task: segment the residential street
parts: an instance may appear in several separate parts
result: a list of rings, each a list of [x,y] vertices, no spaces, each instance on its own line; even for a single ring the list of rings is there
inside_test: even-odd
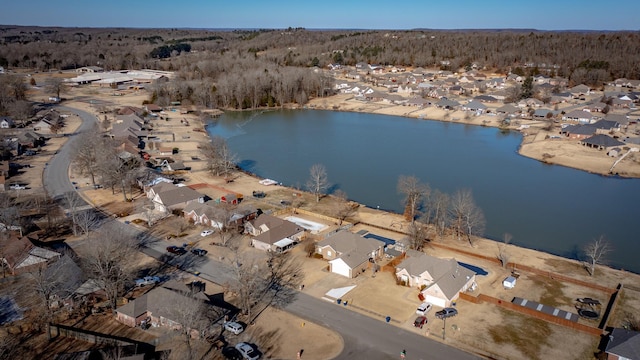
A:
[[[395,359],[400,358],[400,353],[404,348],[407,353],[406,359],[477,359],[478,357],[387,323],[382,319],[375,319],[327,301],[299,293],[296,299],[286,307],[286,310],[300,317],[327,327],[339,333],[344,338],[344,349],[337,359]],[[199,272],[201,277],[219,284],[233,281],[233,273],[231,266],[208,257],[200,257],[189,254],[179,256],[169,255],[165,250],[168,245],[173,245],[161,239],[147,237],[143,251],[145,254],[179,267],[183,270],[191,272]],[[71,156],[71,150],[76,139],[72,136],[53,158],[45,169],[44,178],[44,185],[49,195],[56,198],[68,191],[73,191],[74,187],[69,179],[68,172]],[[96,122],[95,116],[83,111],[71,108],[60,107],[60,109],[78,114],[83,120],[78,132],[86,131]],[[136,236],[146,236],[135,226],[119,222]]]

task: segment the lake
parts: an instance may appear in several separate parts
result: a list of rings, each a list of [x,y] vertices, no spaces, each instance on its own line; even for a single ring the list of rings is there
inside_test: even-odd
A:
[[[476,202],[486,217],[486,237],[499,240],[505,232],[512,234],[514,244],[572,258],[579,258],[583,245],[604,234],[613,246],[613,252],[608,255],[608,265],[640,273],[640,263],[637,259],[640,249],[635,230],[637,222],[634,212],[640,201],[640,180],[606,177],[560,166],[549,165],[518,155],[517,150],[522,138],[518,132],[503,132],[494,128],[373,114],[312,110],[278,110],[274,111],[227,113],[207,126],[208,133],[226,138],[231,149],[238,154],[240,167],[261,177],[274,179],[287,186],[304,189],[312,165],[318,163],[325,165],[332,188],[345,190],[349,198],[365,205],[401,213],[403,196],[396,189],[399,175],[412,175],[436,189],[451,194],[460,189],[471,189]]]

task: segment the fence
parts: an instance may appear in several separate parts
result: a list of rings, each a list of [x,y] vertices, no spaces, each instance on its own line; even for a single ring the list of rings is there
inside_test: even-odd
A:
[[[102,344],[120,346],[130,346],[132,345],[139,349],[142,349],[154,351],[155,347],[155,344],[151,344],[117,336],[99,333],[70,326],[58,324],[49,324],[49,331],[52,337],[64,336],[95,344]]]
[[[597,328],[564,319],[522,306],[521,306],[492,297],[484,294],[480,294],[476,297],[470,295],[465,293],[460,293],[460,299],[463,300],[478,304],[478,303],[485,302],[490,303],[509,310],[516,312],[548,322],[563,326],[569,328],[574,329],[593,336],[599,336],[602,334],[602,330]]]

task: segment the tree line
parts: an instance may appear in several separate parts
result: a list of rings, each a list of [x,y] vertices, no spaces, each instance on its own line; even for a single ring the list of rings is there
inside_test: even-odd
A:
[[[435,66],[455,70],[475,63],[483,68],[505,73],[517,66],[525,66],[554,75],[572,78],[576,70],[597,74],[592,79],[598,81],[603,77],[640,79],[640,33],[628,31],[610,32],[487,30],[469,30],[447,31],[438,30],[358,31],[339,30],[311,31],[301,28],[281,30],[241,31],[217,31],[174,29],[100,29],[17,27],[1,27],[0,32],[0,66],[32,68],[42,71],[97,65],[109,70],[119,70],[129,68],[147,68],[169,70],[181,70],[181,65],[173,60],[185,55],[194,55],[183,52],[187,46],[199,57],[215,63],[230,52],[241,58],[263,58],[278,66],[309,67],[315,65],[323,66],[336,62],[351,66],[361,62],[389,65],[424,67]],[[157,58],[158,52],[162,52],[164,58],[167,52],[153,49],[170,50],[164,62]],[[171,48],[178,45],[182,48]]]

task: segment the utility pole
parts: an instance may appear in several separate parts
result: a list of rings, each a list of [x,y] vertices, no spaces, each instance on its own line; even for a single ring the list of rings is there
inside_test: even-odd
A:
[[[446,340],[446,317],[443,317],[443,341]]]

